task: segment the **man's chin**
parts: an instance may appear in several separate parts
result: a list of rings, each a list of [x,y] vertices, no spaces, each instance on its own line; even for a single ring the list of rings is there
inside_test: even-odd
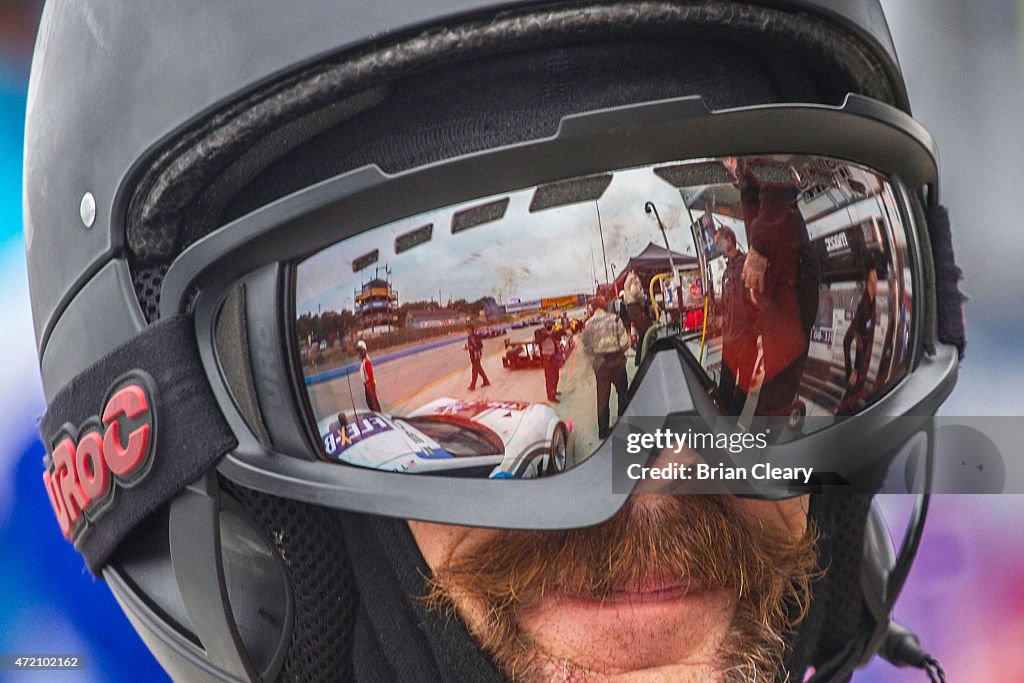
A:
[[[735,607],[723,592],[689,592],[682,586],[662,586],[652,590],[642,588],[617,592],[603,600],[556,594],[546,596],[530,607],[519,611],[517,625],[534,650],[522,658],[530,663],[531,679],[597,682],[614,681],[715,681],[716,655],[729,629]]]

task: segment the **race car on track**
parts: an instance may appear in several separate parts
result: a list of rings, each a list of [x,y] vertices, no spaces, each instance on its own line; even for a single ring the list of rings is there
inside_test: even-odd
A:
[[[377,412],[351,410],[317,423],[328,458],[354,465],[383,470],[425,474],[441,472],[450,475],[498,478],[533,478],[563,471],[571,454],[571,423],[563,422],[551,407],[536,403],[486,400],[468,401],[451,398],[440,398],[421,407],[406,416],[399,417]]]
[[[535,341],[520,341],[516,342],[505,340],[505,352],[502,358],[503,367],[512,370],[528,368],[539,368],[543,366],[542,356],[539,343]],[[568,358],[574,348],[575,343],[571,335],[564,335],[559,338],[558,344],[563,359]]]
[[[506,351],[502,358],[502,363],[504,367],[509,369],[538,368],[542,366],[542,359],[539,346],[535,341],[526,341],[512,342],[506,339],[505,344]]]
[[[500,336],[507,335],[508,331],[506,327],[502,326],[503,327],[487,327],[478,331],[478,336],[482,338],[495,338]]]

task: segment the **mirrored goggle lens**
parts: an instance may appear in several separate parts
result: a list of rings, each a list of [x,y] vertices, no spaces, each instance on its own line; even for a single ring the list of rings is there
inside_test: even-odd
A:
[[[820,428],[837,415],[855,413],[905,373],[909,355],[913,293],[907,234],[894,186],[879,173],[850,162],[813,156],[777,155],[674,162],[568,179],[434,210],[362,232],[301,261],[295,272],[295,332],[304,381],[325,458],[352,465],[406,473],[511,478],[546,476],[569,469],[592,455],[626,409],[638,368],[657,349],[676,348],[696,372],[720,412],[748,421],[761,416],[782,416]]]

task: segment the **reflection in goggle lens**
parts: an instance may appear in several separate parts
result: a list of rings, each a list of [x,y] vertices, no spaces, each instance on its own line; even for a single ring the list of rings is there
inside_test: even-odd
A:
[[[798,432],[804,416],[828,417],[855,412],[905,373],[909,353],[912,288],[907,238],[894,188],[881,175],[861,166],[828,157],[726,157],[635,168],[561,181],[441,208],[368,230],[325,249],[298,264],[295,287],[295,327],[302,371],[326,459],[396,472],[508,478],[544,476],[569,469],[594,453],[625,409],[630,386],[649,349],[664,339],[686,355],[721,411],[745,424],[760,416],[785,416]]]

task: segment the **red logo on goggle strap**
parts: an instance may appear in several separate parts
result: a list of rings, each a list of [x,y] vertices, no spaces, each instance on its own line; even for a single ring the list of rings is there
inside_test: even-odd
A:
[[[64,536],[70,540],[90,521],[95,521],[109,506],[113,497],[115,481],[123,486],[131,486],[147,469],[152,448],[154,427],[152,405],[147,390],[139,383],[132,382],[121,386],[109,396],[101,416],[87,419],[79,429],[67,424],[53,446],[43,480],[52,506]]]

